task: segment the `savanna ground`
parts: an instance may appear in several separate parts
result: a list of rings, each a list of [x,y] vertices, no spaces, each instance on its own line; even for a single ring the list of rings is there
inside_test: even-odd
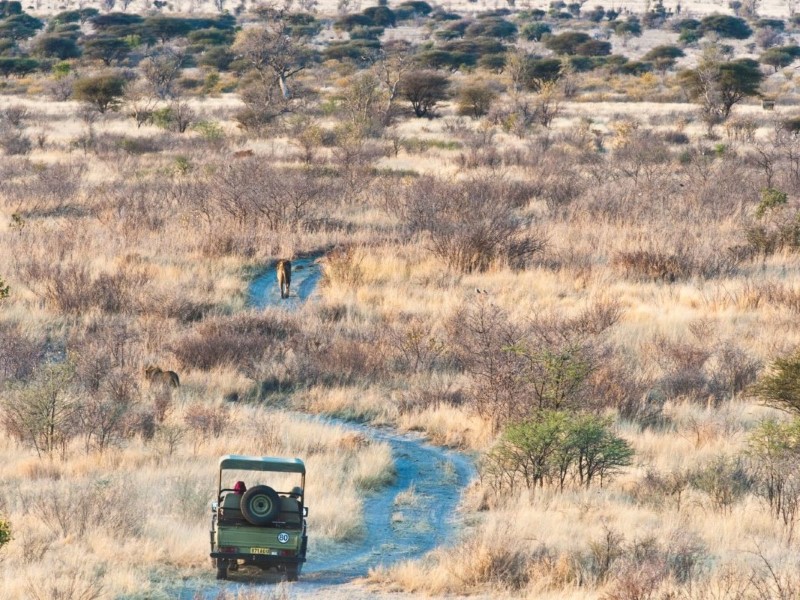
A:
[[[466,17],[414,13],[395,28],[346,19],[360,10],[346,5],[290,22],[288,51],[272,45],[286,15],[238,10],[239,22],[209,17],[200,34],[109,13],[46,17],[60,7],[23,8],[43,18],[42,28],[3,5],[1,65],[13,69],[0,85],[0,372],[2,387],[0,583],[5,598],[168,598],[183,577],[209,578],[207,525],[217,457],[226,453],[299,456],[307,460],[312,555],[348,538],[368,536],[359,517],[364,493],[392,481],[390,448],[336,427],[297,418],[287,408],[423,432],[435,443],[478,454],[480,475],[462,502],[468,526],[456,545],[407,562],[373,569],[362,587],[424,595],[458,594],[542,598],[796,598],[799,591],[797,523],[800,506],[797,363],[800,259],[800,144],[795,109],[796,20],[758,21],[775,7],[751,5],[739,23],[687,23],[669,11],[589,19],[580,6],[479,15],[484,5],[470,5]],[[313,300],[296,310],[247,308],[247,286],[254,275],[278,258],[324,253],[324,282]],[[145,380],[147,364],[178,372],[178,389]],[[271,57],[284,51],[291,94],[281,95]],[[552,41],[562,31],[590,32],[569,47]],[[291,587],[242,592],[248,596],[293,595]],[[757,95],[777,101],[775,111],[763,111]],[[159,26],[162,38],[146,41],[149,27]],[[423,46],[388,43],[405,35]]]

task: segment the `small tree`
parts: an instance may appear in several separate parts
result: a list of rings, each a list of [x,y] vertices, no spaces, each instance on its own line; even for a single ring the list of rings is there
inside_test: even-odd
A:
[[[530,41],[540,41],[544,36],[552,33],[550,25],[542,22],[534,22],[525,25],[522,29],[521,36]]]
[[[450,81],[446,76],[434,71],[426,71],[412,71],[405,74],[400,82],[401,96],[410,103],[417,118],[433,116],[436,105],[447,98]]]
[[[0,300],[4,300],[10,296],[10,289],[1,276],[0,279]]]
[[[4,426],[10,435],[34,449],[40,457],[44,455],[52,456],[56,451],[60,451],[63,457],[68,442],[78,434],[77,418],[79,405],[71,387],[74,377],[74,367],[68,363],[46,365],[38,370],[29,384],[12,387],[0,401]]]
[[[786,525],[793,524],[796,517],[800,515],[800,467],[797,462],[800,457],[800,420],[796,419],[788,422],[779,422],[773,419],[762,421],[749,437],[747,453],[750,459],[755,482],[755,493],[767,502],[774,516],[783,520]]]
[[[568,31],[557,35],[552,35],[545,40],[544,45],[549,49],[558,54],[574,55],[578,53],[578,47],[582,44],[590,42],[592,38],[585,32]]]
[[[302,37],[294,34],[288,17],[284,12],[270,9],[265,12],[266,22],[257,26],[241,30],[237,35],[233,48],[234,53],[257,72],[262,84],[268,86],[279,86],[283,99],[287,100],[293,97],[288,85],[289,79],[307,67],[313,57]]]
[[[746,97],[757,95],[763,78],[757,62],[751,59],[743,59],[727,62],[720,60],[718,50],[711,48],[699,62],[697,68],[683,71],[678,76],[690,98],[700,104],[703,116],[710,129],[716,124],[727,119],[734,105],[738,103]]]
[[[784,68],[792,64],[797,59],[794,55],[780,47],[775,47],[768,50],[761,54],[759,58],[760,63],[773,67],[774,72],[777,73],[779,69]]]
[[[487,114],[497,94],[489,85],[481,82],[475,82],[463,86],[459,91],[457,100],[458,106],[457,111],[459,115],[478,118]]]
[[[22,77],[35,71],[41,66],[37,60],[28,58],[4,57],[0,56],[0,76],[7,78],[10,76]]]
[[[701,22],[703,32],[712,31],[721,37],[737,39],[746,39],[752,35],[752,31],[744,19],[728,15],[713,14],[703,18]]]
[[[84,51],[84,55],[89,58],[100,60],[107,66],[111,66],[113,62],[118,62],[124,59],[130,53],[131,48],[127,41],[116,37],[106,36],[98,36],[86,40],[83,45]]]
[[[174,95],[173,86],[185,62],[185,52],[181,49],[164,47],[152,53],[141,63],[140,68],[143,76],[156,96],[162,99],[170,98]]]
[[[611,429],[612,421],[594,415],[576,414],[560,411],[543,411],[532,418],[509,425],[503,433],[498,443],[484,458],[481,470],[482,474],[497,491],[507,488],[513,489],[518,482],[530,489],[552,485],[562,491],[569,481],[587,488],[599,481],[601,485],[620,469],[631,464],[634,452],[628,443],[614,434]]]
[[[634,452],[628,443],[611,432],[611,420],[590,414],[576,416],[571,426],[569,442],[574,450],[576,466],[579,481],[584,487],[589,487],[593,481],[599,480],[601,485],[620,468],[631,464],[631,460]]]
[[[702,466],[690,475],[690,481],[692,486],[708,494],[714,506],[722,511],[730,511],[731,507],[749,491],[753,484],[753,480],[747,472],[741,459],[734,457],[728,457],[720,455],[706,465]]]
[[[124,93],[126,82],[122,77],[115,75],[101,75],[99,76],[82,78],[77,80],[74,85],[73,91],[73,95],[76,99],[84,101],[95,106],[100,113],[104,113],[110,109],[114,110],[120,105],[121,99]]]
[[[46,35],[37,39],[34,45],[34,50],[37,55],[47,58],[56,58],[60,60],[64,60],[81,56],[81,51],[76,42],[71,38],[58,35]]]
[[[790,356],[776,359],[770,366],[766,373],[752,388],[753,394],[765,405],[785,411],[800,415],[800,349]]]
[[[662,45],[654,48],[647,52],[643,58],[646,61],[652,62],[655,68],[662,73],[673,67],[677,59],[684,56],[684,52],[676,46]]]

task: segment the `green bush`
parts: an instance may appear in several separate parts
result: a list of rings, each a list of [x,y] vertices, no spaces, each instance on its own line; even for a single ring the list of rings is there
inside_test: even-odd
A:
[[[716,15],[710,15],[702,19],[701,23],[703,32],[713,31],[721,37],[737,39],[747,39],[752,35],[752,31],[744,19],[737,17],[726,15],[714,14]]]
[[[558,54],[574,55],[578,53],[577,49],[580,45],[591,41],[590,36],[583,32],[568,31],[557,35],[552,35],[545,40],[544,45],[549,49]]]
[[[547,23],[539,22],[533,22],[525,25],[521,30],[521,34],[524,39],[531,41],[540,41],[544,36],[552,33],[552,29]]]
[[[28,58],[16,58],[0,57],[0,76],[6,77],[13,76],[21,77],[31,73],[39,69],[41,65],[37,60]]]
[[[800,414],[800,350],[789,356],[776,359],[752,389],[754,396],[766,405],[796,414]]]
[[[487,114],[497,94],[492,88],[483,83],[472,83],[462,87],[459,92],[457,98],[457,113],[462,116],[469,116],[474,118],[478,118]]]
[[[79,57],[82,52],[74,40],[68,37],[63,37],[59,35],[45,35],[37,39],[34,45],[34,50],[37,55],[47,58],[55,58],[62,60]]]
[[[79,100],[85,101],[96,106],[100,113],[104,113],[109,109],[115,110],[119,105],[124,91],[126,82],[122,77],[115,75],[101,75],[93,77],[86,77],[75,82],[73,92],[74,97]]]
[[[488,37],[498,39],[512,40],[516,38],[517,34],[517,26],[514,24],[499,17],[492,17],[490,18],[482,18],[470,24],[464,32],[464,36],[469,38],[480,37]]]
[[[510,425],[504,431],[498,443],[485,457],[482,467],[482,475],[488,478],[491,485],[497,492],[523,484],[529,489],[551,485],[562,491],[569,482],[587,488],[593,483],[603,484],[621,468],[631,464],[634,452],[627,442],[612,433],[612,420],[588,414],[576,414],[563,411],[543,411],[534,418]]]
[[[0,550],[13,539],[12,534],[10,522],[0,516]]]

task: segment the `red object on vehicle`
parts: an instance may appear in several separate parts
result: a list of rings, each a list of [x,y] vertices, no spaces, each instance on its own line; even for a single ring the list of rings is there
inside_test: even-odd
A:
[[[244,482],[242,481],[237,481],[235,484],[233,489],[236,494],[242,494],[246,491],[246,487]]]

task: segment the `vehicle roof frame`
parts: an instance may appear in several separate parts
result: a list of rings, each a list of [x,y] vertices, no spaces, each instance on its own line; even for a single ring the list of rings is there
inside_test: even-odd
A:
[[[218,490],[222,490],[222,474],[224,470],[244,470],[268,472],[296,473],[302,476],[301,488],[305,489],[305,466],[302,460],[298,458],[268,457],[263,457],[239,455],[228,454],[223,456],[219,460],[219,471]]]

